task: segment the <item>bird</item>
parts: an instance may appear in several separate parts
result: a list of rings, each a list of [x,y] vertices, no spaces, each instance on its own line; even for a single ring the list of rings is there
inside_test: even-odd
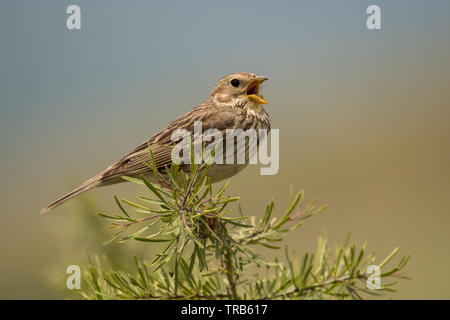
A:
[[[206,100],[171,122],[167,126],[98,174],[84,182],[77,188],[52,202],[41,210],[41,215],[59,206],[69,200],[93,188],[124,182],[123,176],[138,177],[142,174],[154,177],[153,170],[147,163],[153,163],[150,155],[149,148],[151,149],[156,169],[163,171],[172,164],[172,151],[175,145],[171,138],[174,131],[178,129],[183,129],[193,134],[195,121],[201,121],[203,130],[216,129],[223,133],[228,129],[257,130],[263,129],[269,131],[271,124],[270,117],[263,107],[268,102],[260,92],[260,85],[269,78],[246,72],[240,72],[227,75],[221,78],[216,84]],[[212,183],[230,178],[245,168],[249,162],[246,155],[246,162],[237,164],[212,164],[207,174]],[[180,166],[183,171],[189,171],[190,165]]]

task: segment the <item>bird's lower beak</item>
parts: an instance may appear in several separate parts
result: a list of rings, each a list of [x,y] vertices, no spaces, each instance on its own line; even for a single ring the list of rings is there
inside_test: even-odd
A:
[[[259,88],[262,82],[269,79],[270,78],[264,77],[255,77],[255,78],[251,80],[247,86],[245,94],[247,98],[254,102],[258,104],[268,104],[268,103],[264,98],[262,94],[259,94]]]

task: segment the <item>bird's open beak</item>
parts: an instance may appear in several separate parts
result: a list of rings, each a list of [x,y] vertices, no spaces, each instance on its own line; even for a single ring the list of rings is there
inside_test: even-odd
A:
[[[262,82],[269,79],[270,78],[264,77],[255,77],[255,78],[251,80],[247,86],[245,93],[245,96],[252,101],[258,104],[268,104],[268,103],[264,98],[262,94],[259,94],[259,88]]]

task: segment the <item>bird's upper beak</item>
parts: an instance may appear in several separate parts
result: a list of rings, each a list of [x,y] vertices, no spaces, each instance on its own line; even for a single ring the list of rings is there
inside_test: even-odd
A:
[[[268,103],[264,98],[262,94],[259,94],[259,88],[262,82],[269,79],[270,78],[265,77],[257,76],[248,83],[245,93],[245,96],[252,101],[258,104],[268,104]]]

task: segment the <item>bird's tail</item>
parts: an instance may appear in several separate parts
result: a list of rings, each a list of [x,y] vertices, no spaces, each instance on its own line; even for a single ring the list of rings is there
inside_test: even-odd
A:
[[[67,201],[78,195],[87,191],[101,184],[102,180],[102,175],[98,175],[88,180],[81,185],[77,188],[67,194],[63,196],[51,203],[40,211],[41,214],[45,213],[57,207]]]

